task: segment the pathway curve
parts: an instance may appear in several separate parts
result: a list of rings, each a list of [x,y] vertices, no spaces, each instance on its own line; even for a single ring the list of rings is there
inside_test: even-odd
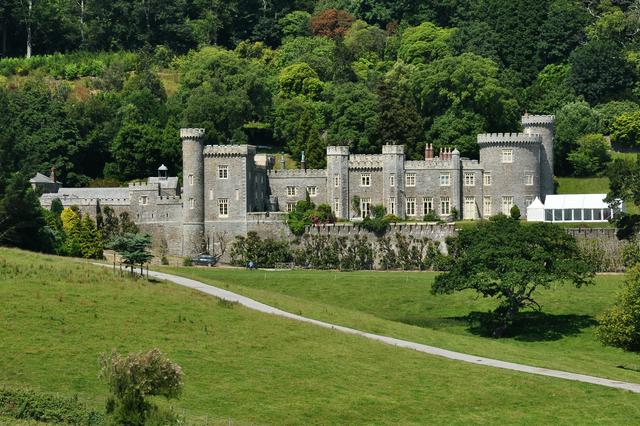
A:
[[[626,382],[586,375],[508,362],[466,354],[395,338],[370,333],[305,317],[287,312],[259,302],[247,297],[191,279],[183,277],[150,270],[149,276],[164,280],[208,294],[219,298],[238,303],[253,310],[311,324],[345,333],[363,337],[390,345],[414,350],[428,354],[480,365],[569,380],[588,383],[640,393],[640,384]],[[102,264],[95,265],[110,266]]]

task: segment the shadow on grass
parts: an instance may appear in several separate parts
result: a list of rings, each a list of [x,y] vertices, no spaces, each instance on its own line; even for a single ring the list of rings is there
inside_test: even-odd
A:
[[[581,334],[583,329],[595,326],[598,322],[590,315],[558,315],[541,312],[520,312],[512,324],[502,337],[522,341],[551,341],[558,340],[564,337]],[[404,318],[398,321],[411,325],[438,330],[464,327],[472,334],[484,337],[492,337],[492,331],[497,327],[493,315],[489,312],[473,312],[466,316],[437,318],[420,317]]]

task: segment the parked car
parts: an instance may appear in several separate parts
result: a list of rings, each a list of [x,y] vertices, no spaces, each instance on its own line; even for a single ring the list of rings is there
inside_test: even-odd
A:
[[[215,256],[207,254],[201,254],[197,256],[192,258],[192,265],[208,266],[210,267],[216,264],[217,260]]]

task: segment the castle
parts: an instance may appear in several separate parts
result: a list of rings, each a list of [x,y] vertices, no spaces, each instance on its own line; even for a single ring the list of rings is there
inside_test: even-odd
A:
[[[462,219],[474,220],[502,213],[508,214],[514,204],[524,213],[533,200],[553,193],[553,155],[554,117],[546,115],[524,115],[522,119],[523,132],[482,134],[477,136],[480,154],[480,161],[461,158],[457,149],[444,149],[436,156],[431,145],[427,144],[424,160],[406,160],[403,145],[383,145],[381,155],[350,154],[347,146],[327,146],[326,169],[306,169],[303,157],[300,170],[284,169],[284,158],[277,165],[274,156],[256,153],[256,147],[249,145],[203,146],[204,129],[181,129],[183,164],[183,186],[179,186],[178,177],[169,177],[167,167],[158,168],[158,176],[121,188],[65,188],[43,175],[36,175],[31,184],[42,189],[41,204],[49,208],[54,198],[60,199],[65,207],[74,205],[94,216],[100,208],[108,205],[118,213],[127,211],[142,231],[150,233],[156,242],[165,245],[168,253],[189,256],[211,248],[217,235],[244,235],[253,229],[277,237],[284,232],[284,220],[287,212],[308,195],[315,204],[328,204],[338,219],[357,220],[367,216],[374,205],[383,204],[387,212],[401,218],[420,220],[429,212],[448,220],[456,211]]]

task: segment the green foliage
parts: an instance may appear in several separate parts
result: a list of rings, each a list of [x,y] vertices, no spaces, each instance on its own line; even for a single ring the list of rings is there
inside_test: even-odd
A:
[[[640,111],[640,105],[632,101],[612,101],[596,106],[595,109],[600,116],[601,126],[601,132],[606,135],[610,135],[613,130],[613,124],[618,117],[625,113],[635,113]]]
[[[193,266],[193,261],[191,257],[184,257],[182,260],[182,266],[188,267]]]
[[[613,307],[603,313],[599,320],[599,324],[596,333],[601,342],[606,345],[621,348],[627,351],[631,351],[636,352],[640,350],[640,270],[637,265],[630,269],[627,273],[625,286],[618,296],[617,300]]]
[[[311,202],[308,192],[305,200],[299,201],[296,204],[294,210],[287,215],[287,224],[292,233],[299,236],[303,234],[307,226],[325,223],[331,223],[335,222],[335,217],[329,205],[325,204],[320,205],[316,208],[315,204]]]
[[[317,98],[323,90],[323,85],[315,71],[307,63],[297,63],[284,68],[279,75],[278,82],[280,90],[280,95],[284,97],[292,97],[300,95],[308,97],[312,99]]]
[[[183,374],[180,366],[172,362],[158,349],[154,349],[146,353],[131,353],[126,356],[118,354],[115,350],[110,353],[103,354],[100,359],[101,369],[101,377],[107,381],[112,396],[107,404],[108,412],[116,424],[139,425],[144,425],[149,415],[153,410],[153,405],[146,399],[151,396],[162,396],[168,399],[177,398],[181,393],[183,386]]]
[[[571,283],[577,287],[591,283],[593,273],[590,266],[580,258],[575,239],[558,226],[546,223],[526,224],[501,216],[496,216],[487,222],[481,223],[477,227],[460,230],[458,236],[449,240],[449,250],[452,262],[450,271],[437,277],[432,290],[432,294],[446,294],[467,289],[474,290],[483,296],[497,298],[499,305],[493,312],[496,323],[492,332],[495,337],[501,337],[515,318],[520,310],[527,307],[540,310],[540,305],[534,300],[534,293],[539,287],[550,288],[551,284],[558,281]]]
[[[305,11],[297,10],[292,12],[291,12],[278,20],[278,24],[282,32],[283,37],[288,37],[309,36],[311,31],[310,24],[310,19],[311,15]]]
[[[556,175],[563,176],[571,175],[571,166],[568,160],[568,154],[577,148],[579,138],[585,135],[598,132],[599,126],[600,116],[595,110],[591,109],[587,103],[583,101],[568,103],[559,110],[556,115],[556,120],[554,146],[554,171]]]
[[[435,60],[445,58],[453,53],[452,42],[452,38],[456,31],[454,28],[441,28],[429,22],[424,22],[418,26],[405,29],[401,37],[400,46],[398,50],[398,57],[406,63],[415,64],[425,64]]]
[[[0,392],[0,416],[6,416],[17,419],[59,424],[68,424],[88,426],[104,424],[103,414],[88,409],[75,398],[70,398],[36,392],[32,390],[1,387]]]
[[[382,205],[375,205],[371,207],[371,215],[364,218],[360,225],[360,226],[369,231],[379,236],[384,234],[388,228],[390,221],[385,215],[385,207]]]
[[[636,147],[640,145],[640,111],[636,111],[634,112],[627,112],[620,115],[616,118],[611,125],[611,139],[612,143],[625,147]]]
[[[147,251],[151,245],[151,237],[147,234],[142,235],[140,234],[125,233],[116,237],[110,241],[107,247],[117,252],[122,258],[125,264],[129,265],[133,274],[134,265],[140,265],[141,269],[143,264],[149,262],[153,257],[153,255]]]
[[[267,268],[271,268],[275,267],[277,263],[285,263],[293,260],[288,241],[278,240],[271,238],[261,239],[256,232],[251,231],[247,233],[247,237],[237,236],[232,245],[230,253],[231,259],[231,263],[237,266],[246,266],[252,261],[256,267]]]
[[[568,155],[568,160],[572,168],[574,176],[584,177],[585,176],[594,176],[599,174],[605,170],[606,166],[611,160],[611,155],[609,151],[609,146],[603,135],[599,134],[588,134],[578,139],[577,144],[579,146]]]
[[[510,215],[511,219],[518,220],[520,220],[521,216],[521,213],[519,207],[515,204],[511,207],[510,211]]]

